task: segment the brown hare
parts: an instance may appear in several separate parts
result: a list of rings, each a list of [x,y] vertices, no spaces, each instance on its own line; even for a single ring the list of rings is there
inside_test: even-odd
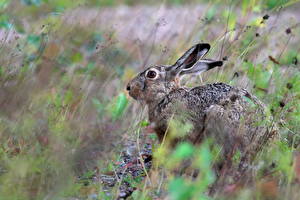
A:
[[[169,123],[171,119],[178,118],[182,119],[182,123],[191,123],[193,128],[186,135],[175,139],[176,143],[180,141],[188,141],[194,144],[198,144],[206,138],[211,137],[222,146],[224,155],[224,160],[230,160],[234,153],[239,150],[241,154],[241,160],[239,167],[242,171],[257,153],[260,149],[272,136],[274,132],[270,130],[265,122],[268,121],[264,111],[264,105],[255,97],[245,90],[234,87],[224,83],[216,83],[190,88],[180,86],[179,78],[184,75],[200,73],[209,70],[213,68],[222,66],[223,62],[209,59],[203,59],[204,55],[209,51],[210,45],[206,43],[201,43],[193,46],[188,50],[172,65],[162,65],[152,66],[139,74],[132,80],[128,83],[127,88],[131,97],[147,105],[149,120],[158,137],[159,141],[163,142],[164,138],[168,138]]]

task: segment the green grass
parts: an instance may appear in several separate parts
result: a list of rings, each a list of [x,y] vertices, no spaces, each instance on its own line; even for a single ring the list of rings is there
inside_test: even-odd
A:
[[[207,19],[202,25],[199,21],[186,39],[179,32],[179,38],[171,39],[167,37],[153,43],[148,40],[133,42],[130,37],[126,42],[117,33],[118,26],[100,27],[93,20],[87,25],[81,25],[80,19],[94,10],[109,7],[113,9],[123,4],[130,5],[160,6],[156,1],[114,0],[71,1],[23,0],[18,1],[0,0],[0,36],[5,36],[5,31],[15,31],[16,35],[10,37],[11,41],[5,40],[0,41],[0,199],[9,200],[91,198],[96,195],[98,199],[114,199],[118,186],[114,188],[112,196],[108,196],[103,190],[100,182],[80,182],[78,177],[90,177],[96,168],[102,173],[112,171],[127,138],[137,139],[148,123],[147,118],[142,108],[127,95],[125,89],[127,82],[138,72],[143,69],[143,63],[149,65],[158,62],[167,64],[174,60],[193,43],[201,41],[211,41],[213,47],[211,56],[217,58],[221,55],[228,57],[225,68],[203,75],[203,81],[208,82],[220,81],[247,88],[264,102],[279,127],[280,139],[266,147],[255,159],[255,182],[231,191],[227,195],[216,197],[218,199],[299,199],[300,159],[298,154],[300,141],[300,103],[299,39],[300,30],[293,20],[283,22],[279,19],[271,24],[262,17],[267,13],[274,19],[280,13],[293,13],[292,7],[300,8],[297,1],[280,0],[252,1],[191,1],[170,0],[162,1],[170,7],[181,8],[199,3],[207,6],[202,16]],[[160,146],[154,142],[154,167],[146,180],[134,180],[130,177],[125,177],[138,189],[132,194],[132,199],[170,198],[179,200],[190,199],[214,199],[206,194],[215,177],[212,166],[219,158],[220,147],[216,146],[212,140],[207,140],[198,148],[184,142],[173,151],[166,146]],[[186,159],[191,159],[193,167],[202,171],[194,181],[190,176],[176,177],[174,173]],[[174,124],[177,134],[182,134],[190,128],[187,124],[181,129]],[[70,12],[83,9],[82,15],[77,18]],[[187,83],[191,86],[199,85],[200,79]],[[283,25],[275,31],[270,30],[271,25]],[[168,44],[167,53],[162,57],[164,44]],[[156,141],[155,135],[149,135],[152,141]],[[233,160],[241,159],[237,153]],[[149,63],[145,61],[150,51]],[[287,28],[291,28],[292,33],[288,33]],[[114,22],[107,20],[106,25]],[[229,33],[224,37],[226,29]]]

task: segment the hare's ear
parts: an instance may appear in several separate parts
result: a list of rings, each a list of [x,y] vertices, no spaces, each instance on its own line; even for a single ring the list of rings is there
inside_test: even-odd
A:
[[[183,69],[187,69],[190,68],[200,59],[209,51],[210,47],[211,46],[207,43],[200,43],[193,46],[188,50],[177,60],[175,64],[169,67],[168,70],[169,72],[170,70],[173,75],[178,75]]]
[[[190,74],[198,74],[205,71],[209,70],[215,67],[219,67],[223,65],[223,62],[221,61],[216,61],[208,59],[203,59],[196,62],[192,67],[188,68],[182,69],[179,74],[181,77],[181,75]]]

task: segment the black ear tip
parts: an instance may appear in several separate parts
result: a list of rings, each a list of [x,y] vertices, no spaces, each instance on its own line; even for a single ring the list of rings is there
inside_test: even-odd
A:
[[[210,44],[206,43],[201,43],[197,44],[198,47],[201,51],[201,49],[205,49],[209,50],[210,48]]]
[[[223,65],[223,61],[217,61],[213,64],[215,64],[215,66],[222,66]]]
[[[223,65],[223,61],[214,61],[210,63],[208,63],[208,70],[213,68],[222,66]]]
[[[209,43],[202,43],[203,46],[209,49],[211,48],[209,47],[211,47]]]

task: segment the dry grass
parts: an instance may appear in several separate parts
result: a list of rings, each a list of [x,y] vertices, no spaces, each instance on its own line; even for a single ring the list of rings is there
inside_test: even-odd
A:
[[[247,89],[255,94],[266,104],[280,127],[281,141],[268,147],[257,159],[257,181],[244,188],[228,188],[230,195],[223,198],[234,199],[263,199],[267,198],[292,199],[299,199],[299,155],[294,153],[298,149],[300,125],[300,114],[299,99],[300,95],[299,50],[299,3],[295,3],[281,9],[275,8],[268,10],[258,2],[253,6],[250,2],[243,7],[237,1],[227,4],[217,2],[209,3],[181,5],[165,4],[127,6],[101,7],[78,6],[71,3],[65,5],[65,11],[54,3],[26,6],[17,1],[13,1],[4,8],[0,2],[1,13],[0,22],[0,154],[0,199],[71,199],[71,197],[85,199],[95,194],[101,199],[116,197],[105,197],[99,182],[85,186],[77,181],[77,177],[96,169],[103,173],[114,169],[113,163],[118,160],[124,144],[130,139],[141,143],[153,139],[140,137],[144,131],[141,122],[146,120],[145,110],[126,95],[125,87],[130,78],[147,66],[158,63],[167,64],[171,63],[192,44],[202,41],[211,43],[213,48],[210,57],[223,59],[227,61],[223,68],[206,73],[187,82],[189,86],[221,81]],[[191,182],[188,177],[184,179],[175,179],[170,173],[173,167],[170,163],[162,164],[165,156],[158,147],[156,160],[162,165],[153,169],[146,180],[133,182],[138,187],[132,198],[137,199],[165,198],[178,199],[189,199],[204,194],[209,184],[199,180]],[[201,193],[196,188],[206,185]],[[269,15],[268,19],[263,20],[264,15]],[[186,193],[175,193],[180,189]],[[207,177],[212,172],[207,169]],[[275,167],[269,167],[274,161]]]

